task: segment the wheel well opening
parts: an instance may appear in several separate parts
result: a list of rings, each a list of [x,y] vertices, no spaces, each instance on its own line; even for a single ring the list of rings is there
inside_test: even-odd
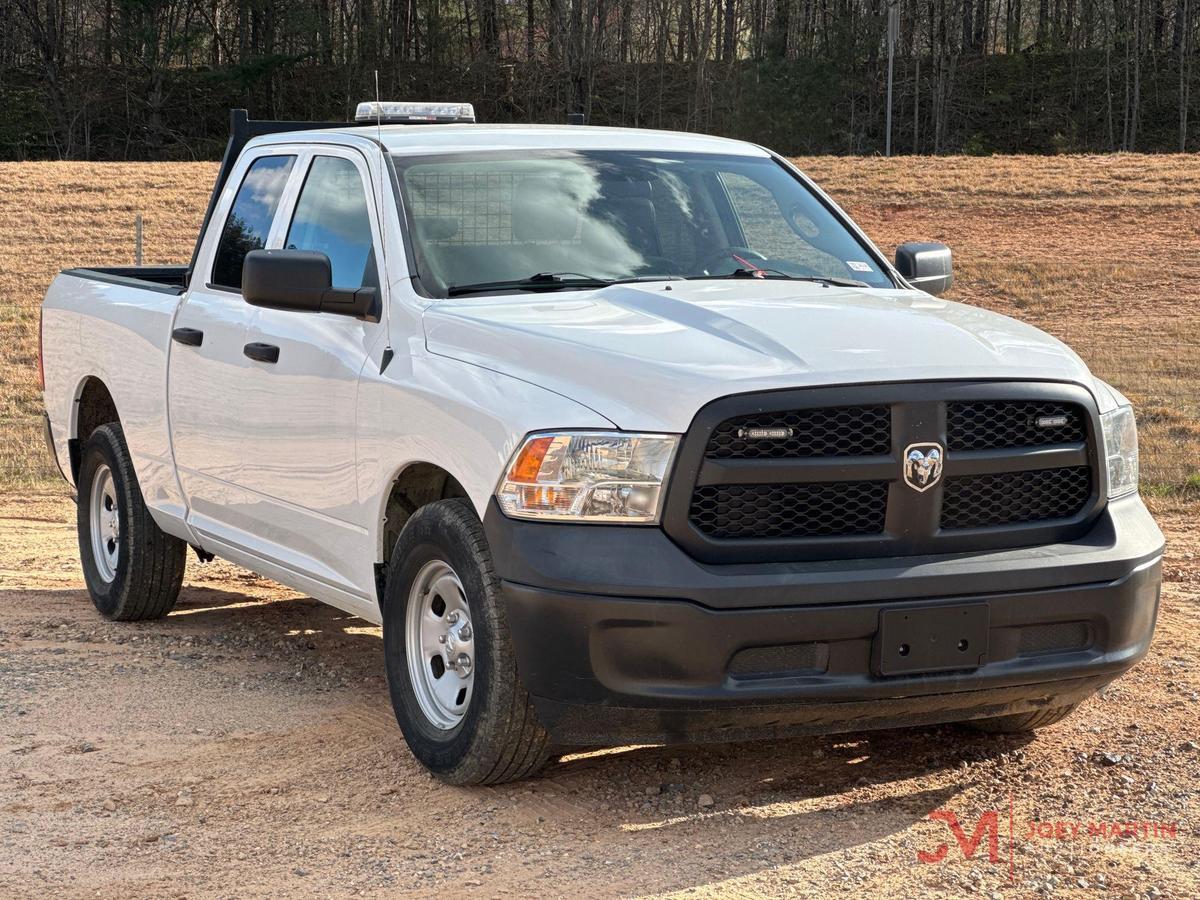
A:
[[[73,480],[77,481],[80,453],[83,444],[97,427],[112,422],[120,422],[115,404],[106,385],[97,377],[89,376],[84,382],[76,401],[75,430],[69,446]]]
[[[468,496],[464,488],[450,473],[438,466],[430,463],[415,463],[406,467],[393,482],[384,512],[383,526],[381,530],[383,539],[379,559],[386,566],[396,541],[408,520],[422,506],[445,499],[464,498]]]

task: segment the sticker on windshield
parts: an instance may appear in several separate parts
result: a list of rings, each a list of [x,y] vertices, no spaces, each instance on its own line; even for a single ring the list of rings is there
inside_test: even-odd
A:
[[[862,261],[851,260],[846,262],[846,266],[853,271],[862,272],[871,272],[872,268],[869,263]]]

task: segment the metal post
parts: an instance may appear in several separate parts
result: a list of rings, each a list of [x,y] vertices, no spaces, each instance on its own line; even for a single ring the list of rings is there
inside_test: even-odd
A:
[[[888,56],[885,143],[885,156],[891,157],[893,80],[895,45],[898,38],[899,15],[898,0],[891,0],[888,4],[887,38],[888,46]]]
[[[143,221],[142,216],[139,212],[135,219],[135,265],[139,267],[143,265]]]

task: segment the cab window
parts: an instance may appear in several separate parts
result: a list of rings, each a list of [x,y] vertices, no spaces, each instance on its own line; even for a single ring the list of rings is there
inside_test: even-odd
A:
[[[241,183],[222,231],[216,252],[211,281],[213,285],[241,290],[243,262],[247,253],[264,247],[285,185],[295,160],[295,156],[263,156],[252,163]]]
[[[286,248],[324,253],[330,259],[333,288],[351,290],[379,286],[365,187],[357,168],[351,161],[340,157],[317,156],[313,160],[299,197],[285,243]]]

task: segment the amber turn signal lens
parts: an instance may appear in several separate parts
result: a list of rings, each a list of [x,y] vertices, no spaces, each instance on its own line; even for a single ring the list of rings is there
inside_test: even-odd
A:
[[[513,482],[530,484],[535,483],[545,457],[554,440],[554,436],[545,436],[532,439],[526,443],[509,471],[508,480]]]

